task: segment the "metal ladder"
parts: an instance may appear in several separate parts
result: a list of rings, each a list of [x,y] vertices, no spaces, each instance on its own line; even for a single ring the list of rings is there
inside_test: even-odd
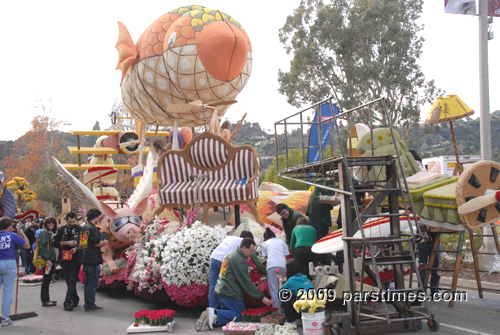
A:
[[[385,289],[377,270],[379,266],[390,267],[394,274],[395,290],[391,294],[408,297],[410,293],[416,294],[424,291],[422,282],[417,275],[418,287],[405,287],[403,264],[410,267],[410,277],[418,271],[418,265],[415,255],[414,245],[422,237],[415,232],[411,222],[418,222],[409,215],[408,206],[414,213],[414,208],[407,183],[398,147],[393,139],[396,156],[347,157],[344,146],[340,145],[342,156],[342,166],[339,166],[339,186],[342,191],[342,213],[344,232],[344,240],[347,245],[347,263],[348,268],[346,272],[350,292],[355,294],[355,271],[353,267],[355,255],[355,248],[362,248],[362,264],[360,273],[361,283],[361,292],[363,292],[363,280],[365,272],[381,291]],[[354,302],[350,309],[351,316],[358,333],[364,333],[366,323],[368,327],[378,326],[364,321],[373,320],[385,323],[384,331],[411,330],[413,324],[418,329],[415,321],[427,318],[429,328],[433,329],[440,326],[429,311],[427,300],[423,300],[424,306],[412,307],[410,301],[398,301],[382,299],[383,313],[367,313],[363,308],[364,301]],[[389,217],[391,236],[367,237],[363,224],[369,219],[377,219],[383,217]],[[349,114],[361,108],[372,108],[374,104],[380,104],[387,123],[391,137],[395,138],[390,119],[385,104],[385,99],[381,98],[350,110],[333,117],[338,141],[342,144],[342,139],[337,119],[346,113],[349,126]],[[360,195],[367,192],[374,194],[373,199],[362,211],[360,201]],[[401,217],[406,217],[409,223],[410,233],[407,237],[402,234],[400,223]],[[359,185],[355,185],[353,180],[356,176],[355,167],[359,170],[365,169],[369,171],[363,179],[357,179]],[[377,209],[382,206],[387,197],[388,213],[378,213]],[[404,210],[400,213],[398,199],[402,198]],[[404,187],[398,174],[397,166],[400,166]],[[371,109],[369,114],[370,128],[373,130]],[[355,220],[352,220],[350,204],[353,205]],[[385,249],[382,255],[375,256],[377,250]],[[395,309],[395,313],[389,311],[388,304],[392,305]],[[365,251],[368,249],[373,257],[368,258]],[[362,233],[360,237],[353,237],[358,230]],[[372,154],[373,152],[373,132],[371,132]],[[396,325],[392,328],[386,326],[391,323]],[[379,171],[378,177],[376,173],[377,167]],[[405,203],[407,198],[410,206]],[[385,167],[385,174],[381,173]]]

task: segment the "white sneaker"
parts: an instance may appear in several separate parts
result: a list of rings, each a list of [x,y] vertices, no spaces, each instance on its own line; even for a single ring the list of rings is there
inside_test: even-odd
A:
[[[284,325],[287,326],[292,326],[297,327],[297,323],[295,321],[293,322],[285,322]]]
[[[13,321],[9,318],[7,318],[3,320],[2,319],[1,326],[8,326],[13,324]]]
[[[206,311],[203,311],[196,323],[195,328],[199,333],[204,327],[205,327],[207,318],[207,314]]]
[[[215,309],[213,308],[207,307],[206,311],[207,317],[207,324],[210,329],[214,329],[213,328],[217,321],[217,317],[215,314]]]

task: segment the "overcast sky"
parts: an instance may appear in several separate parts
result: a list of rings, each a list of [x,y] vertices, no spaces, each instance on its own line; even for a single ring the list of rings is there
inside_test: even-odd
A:
[[[0,39],[3,51],[0,55],[1,73],[0,93],[1,125],[0,140],[13,140],[23,135],[29,128],[32,117],[41,113],[35,107],[38,99],[42,99],[47,107],[51,105],[56,116],[73,125],[64,127],[66,131],[70,129],[81,130],[91,129],[95,121],[99,121],[102,129],[109,125],[108,113],[115,99],[120,97],[120,72],[114,70],[117,63],[117,52],[114,47],[118,36],[117,21],[124,22],[135,41],[149,24],[164,13],[179,6],[189,4],[184,1],[88,1],[82,2],[62,1],[3,1],[0,5]],[[287,70],[290,57],[286,55],[278,39],[278,31],[299,4],[300,0],[274,1],[255,0],[250,2],[221,0],[206,0],[196,4],[222,10],[237,19],[247,31],[253,46],[253,68],[249,83],[237,98],[238,102],[225,114],[230,120],[239,120],[244,113],[248,113],[247,121],[260,123],[263,129],[274,129],[273,123],[299,110],[286,103],[286,98],[278,93],[277,69]],[[447,94],[458,94],[479,116],[478,18],[473,16],[445,14],[443,0],[425,0],[423,16],[421,22],[425,24],[423,35],[426,40],[420,62],[427,80],[435,79],[437,85],[445,90]],[[500,55],[500,30],[497,17],[492,27],[497,37],[489,42],[490,112],[500,109],[500,62],[494,62]],[[421,114],[424,119],[430,109],[430,105],[423,109]]]

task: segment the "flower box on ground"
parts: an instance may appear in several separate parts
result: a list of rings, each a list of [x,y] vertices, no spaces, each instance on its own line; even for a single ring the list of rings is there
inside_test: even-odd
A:
[[[42,279],[43,281],[43,275],[25,275],[27,276],[20,277],[19,280],[19,284],[25,286],[30,286],[41,285]]]
[[[261,317],[260,322],[263,323],[276,323],[282,325],[284,324],[286,319],[285,314],[281,313],[276,313]]]
[[[135,323],[128,327],[127,329],[127,333],[142,333],[163,332],[169,332],[169,333],[173,332],[173,329],[175,324],[175,320],[173,320],[166,325],[164,326],[151,326],[147,324],[137,324],[139,325],[134,327]]]

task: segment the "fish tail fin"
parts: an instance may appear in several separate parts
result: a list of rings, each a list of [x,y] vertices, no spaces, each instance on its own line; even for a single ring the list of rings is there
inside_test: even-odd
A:
[[[118,40],[115,47],[118,51],[119,56],[118,63],[116,69],[120,69],[122,73],[122,78],[120,84],[121,85],[125,76],[130,68],[133,64],[137,63],[138,60],[136,48],[134,44],[131,36],[128,30],[124,24],[118,21],[119,33]]]

